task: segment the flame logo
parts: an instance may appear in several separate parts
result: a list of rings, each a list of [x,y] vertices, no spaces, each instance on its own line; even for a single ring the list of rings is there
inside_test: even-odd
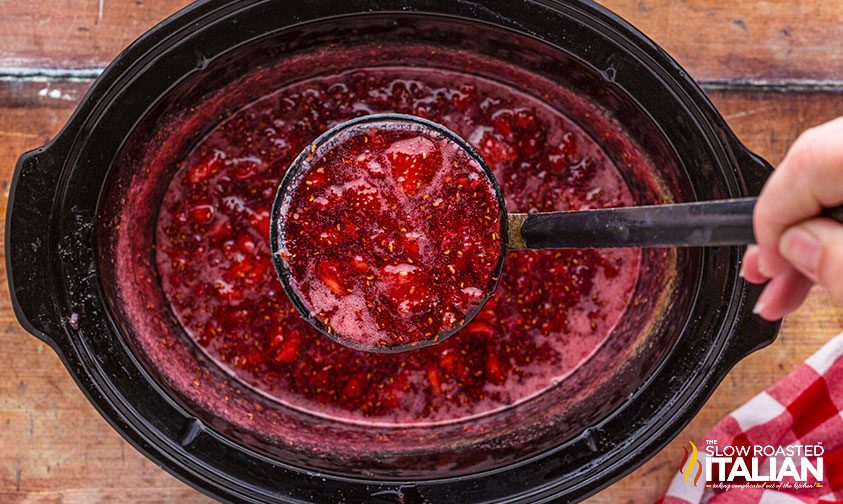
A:
[[[683,473],[684,481],[690,485],[690,478],[693,471],[696,467],[696,473],[693,480],[693,485],[696,487],[702,474],[702,466],[699,460],[699,453],[697,447],[693,442],[689,441],[691,448],[690,456],[687,448],[683,446],[684,456],[680,465],[679,471]]]

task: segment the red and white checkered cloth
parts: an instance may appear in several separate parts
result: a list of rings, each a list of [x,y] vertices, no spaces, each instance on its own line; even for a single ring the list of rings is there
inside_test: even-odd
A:
[[[833,339],[786,377],[739,408],[718,423],[698,444],[701,467],[705,467],[705,445],[714,439],[719,447],[758,445],[788,446],[821,444],[823,448],[824,477],[820,488],[787,489],[741,488],[708,489],[701,478],[697,486],[685,481],[681,467],[660,502],[664,504],[723,504],[789,504],[843,502],[843,396],[843,333]],[[770,462],[762,458],[758,461],[765,466]]]

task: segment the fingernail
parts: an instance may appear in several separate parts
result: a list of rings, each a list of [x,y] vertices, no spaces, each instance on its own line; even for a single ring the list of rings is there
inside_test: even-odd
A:
[[[821,245],[816,236],[802,229],[797,228],[786,232],[782,238],[780,245],[781,254],[798,270],[812,280],[816,281],[821,252]]]
[[[762,291],[754,306],[752,311],[756,315],[761,315],[769,303],[769,299],[771,294],[770,286],[769,282]]]
[[[750,256],[758,253],[758,246],[754,244],[747,245],[747,247],[742,259],[739,274],[740,277],[746,279],[745,275],[747,260]]]
[[[758,315],[759,315],[763,312],[766,307],[767,304],[765,299],[764,298],[764,293],[762,292],[761,296],[760,296],[752,310],[753,314]]]

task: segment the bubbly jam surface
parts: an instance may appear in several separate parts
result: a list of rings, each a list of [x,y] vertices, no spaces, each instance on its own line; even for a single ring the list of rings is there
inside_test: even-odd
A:
[[[509,253],[497,291],[472,322],[439,345],[399,354],[374,354],[350,349],[323,336],[301,317],[287,298],[271,262],[269,241],[270,209],[279,183],[295,156],[328,128],[353,117],[384,112],[412,114],[438,122],[470,141],[491,168],[501,186],[509,212],[531,212],[632,205],[634,200],[614,164],[594,140],[561,113],[540,100],[497,82],[455,72],[422,68],[377,67],[307,80],[274,92],[220,122],[182,162],[162,202],[156,230],[156,261],[165,294],[184,329],[220,366],[254,388],[294,408],[330,418],[386,424],[448,422],[497,410],[542,392],[572,372],[602,345],[628,305],[639,274],[640,250],[576,250],[524,251]],[[374,242],[361,253],[377,254]],[[326,230],[326,240],[343,239]],[[462,215],[451,215],[456,226]]]
[[[282,197],[279,240],[280,254],[292,275],[291,287],[306,309],[331,336],[355,349],[384,349],[430,343],[463,325],[466,318],[475,313],[493,290],[502,253],[501,209],[493,185],[482,166],[451,138],[424,124],[397,118],[385,118],[342,127],[324,143],[305,149],[300,166]]]

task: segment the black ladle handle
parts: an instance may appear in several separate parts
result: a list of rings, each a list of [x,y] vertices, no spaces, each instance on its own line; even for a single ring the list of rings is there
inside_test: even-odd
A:
[[[751,244],[755,242],[752,217],[757,198],[734,199],[688,203],[587,210],[579,211],[524,214],[509,214],[509,248],[514,249],[573,248],[620,248],[726,246]],[[820,215],[843,223],[843,205],[822,211]]]

